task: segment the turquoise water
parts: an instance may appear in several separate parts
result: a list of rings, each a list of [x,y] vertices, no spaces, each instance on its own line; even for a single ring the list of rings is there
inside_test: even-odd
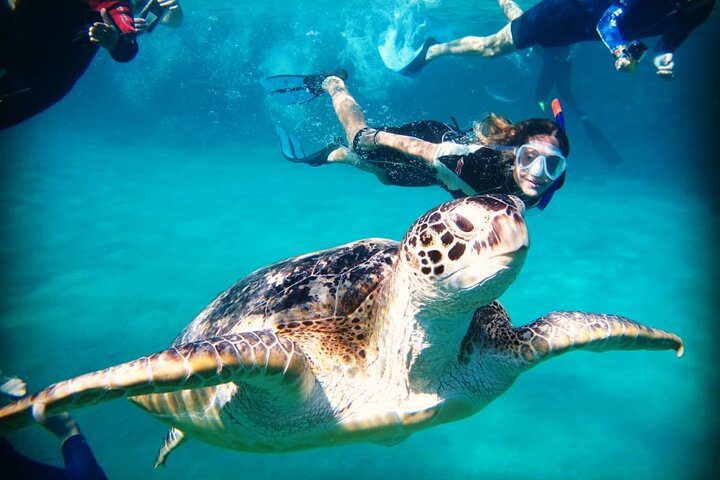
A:
[[[3,162],[0,321],[3,370],[25,377],[34,390],[64,378],[161,350],[218,293],[250,271],[280,259],[366,237],[400,238],[418,215],[449,198],[439,189],[386,188],[370,176],[347,167],[311,168],[283,161],[272,137],[276,121],[319,141],[338,132],[325,99],[302,108],[285,109],[264,99],[256,81],[261,75],[350,65],[351,87],[375,124],[455,115],[463,124],[492,109],[517,119],[537,115],[531,102],[532,72],[522,73],[512,61],[442,61],[411,82],[384,71],[377,50],[393,21],[392,11],[402,12],[427,31],[490,31],[502,23],[494,4],[478,9],[461,2],[430,2],[382,9],[382,2],[352,2],[339,6],[324,1],[302,10],[291,1],[292,19],[281,7],[221,2],[212,7],[188,0],[186,28],[181,32],[161,31],[141,40],[141,55],[131,64],[119,67],[100,54],[86,76],[60,105],[23,125],[0,134]],[[361,444],[288,454],[258,455],[219,449],[191,440],[171,455],[166,468],[152,471],[152,461],[167,428],[129,403],[117,401],[77,411],[75,416],[110,478],[197,478],[205,475],[262,478],[376,478],[707,478],[717,413],[712,270],[719,224],[713,196],[701,181],[707,130],[684,119],[701,119],[716,107],[695,48],[716,37],[720,23],[716,13],[684,47],[683,69],[673,83],[662,83],[646,70],[627,78],[614,74],[600,45],[579,46],[575,83],[579,100],[615,140],[626,161],[610,173],[588,144],[577,121],[568,116],[573,151],[568,182],[546,211],[529,216],[532,246],[523,273],[502,299],[517,326],[553,310],[582,310],[620,314],[682,335],[687,355],[678,361],[672,352],[569,353],[524,374],[509,391],[475,417],[422,432],[392,448]],[[35,427],[12,435],[11,440],[24,454],[60,465],[56,439]],[[486,86],[518,98],[506,104],[487,94]]]

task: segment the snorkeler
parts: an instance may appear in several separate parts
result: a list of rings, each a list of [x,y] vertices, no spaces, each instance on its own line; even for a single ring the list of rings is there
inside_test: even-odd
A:
[[[472,132],[464,132],[437,121],[418,121],[399,127],[369,128],[361,108],[348,91],[344,82],[348,73],[340,71],[332,74],[297,77],[295,86],[292,85],[293,76],[276,76],[265,80],[265,88],[280,87],[270,92],[279,95],[293,95],[296,103],[301,103],[325,92],[330,95],[336,114],[345,131],[350,149],[335,143],[312,155],[306,155],[296,138],[278,129],[283,154],[288,160],[316,165],[333,164],[348,164],[372,173],[385,184],[400,186],[442,186],[456,198],[484,193],[500,193],[517,195],[530,207],[544,208],[554,193],[564,182],[569,143],[562,125],[563,121],[558,101],[554,103],[557,121],[542,119],[530,119],[516,124],[493,113],[475,125]]]
[[[55,435],[60,440],[65,469],[41,463],[27,457],[15,450],[7,439],[0,437],[0,464],[4,478],[20,480],[28,479],[59,480],[106,480],[106,475],[97,462],[85,438],[80,431],[76,422],[67,412],[55,416],[39,419],[39,423],[47,430]],[[0,406],[26,396],[27,392],[25,381],[17,377],[4,377],[0,372]]]
[[[495,34],[483,37],[469,36],[445,43],[440,43],[431,38],[425,41],[413,60],[400,70],[401,74],[408,75],[418,72],[430,61],[446,55],[478,55],[486,57],[494,57],[535,46],[554,47],[570,45],[581,41],[602,40],[615,59],[615,68],[619,71],[632,71],[647,48],[639,39],[651,36],[661,36],[655,48],[653,63],[659,76],[670,79],[673,75],[675,51],[696,27],[706,20],[714,7],[715,0],[542,0],[524,13],[513,0],[498,0],[510,22]]]
[[[578,103],[571,89],[572,70],[571,65],[571,46],[553,48],[533,47],[533,51],[541,59],[542,63],[538,76],[535,92],[535,101],[543,113],[547,114],[550,105],[551,91],[555,86],[557,97],[562,98],[564,106],[579,118],[590,144],[604,163],[611,167],[617,166],[623,159],[613,143],[602,131],[585,113]]]
[[[63,98],[73,87],[86,70],[100,46],[107,49],[116,62],[127,62],[133,59],[138,52],[131,8],[128,0],[9,0],[0,0],[0,130],[15,125],[45,110]]]
[[[150,33],[159,25],[173,28],[177,28],[182,25],[184,16],[181,6],[178,0],[133,0],[133,10],[140,13],[134,19],[134,25],[138,35],[146,33]]]

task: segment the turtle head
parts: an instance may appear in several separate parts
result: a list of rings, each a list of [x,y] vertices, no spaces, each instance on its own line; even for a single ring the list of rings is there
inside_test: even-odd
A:
[[[460,199],[443,204],[422,216],[410,229],[403,240],[400,253],[400,262],[409,274],[411,287],[418,304],[443,314],[471,312],[479,306],[487,304],[501,295],[516,278],[523,264],[529,243],[527,228],[523,219],[524,205],[518,197],[505,195],[483,195]]]

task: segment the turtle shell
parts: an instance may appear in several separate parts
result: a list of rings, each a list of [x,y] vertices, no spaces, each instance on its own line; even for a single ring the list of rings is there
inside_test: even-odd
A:
[[[368,321],[372,314],[376,292],[390,273],[397,258],[398,242],[380,239],[368,239],[286,260],[258,270],[240,280],[222,293],[189,324],[174,341],[174,345],[240,332],[264,330],[272,330],[304,344],[311,342],[318,353],[339,355],[347,361],[352,357],[365,358],[364,348],[373,328]]]

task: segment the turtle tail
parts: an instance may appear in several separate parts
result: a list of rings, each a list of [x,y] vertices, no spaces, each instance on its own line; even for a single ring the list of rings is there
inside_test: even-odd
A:
[[[64,412],[118,398],[214,386],[219,384],[243,380],[260,374],[264,377],[277,376],[282,382],[293,382],[308,378],[307,362],[304,355],[291,340],[280,337],[269,331],[258,331],[231,335],[180,345],[149,356],[56,383],[34,395],[23,398],[0,409],[0,436],[29,425],[35,421]]]
[[[527,368],[535,365],[548,358],[573,350],[580,349],[598,352],[614,350],[676,350],[678,358],[682,356],[684,349],[682,339],[676,335],[662,330],[649,327],[620,316],[603,314],[593,314],[581,312],[552,312],[524,326],[515,329],[516,339],[512,348]]]

